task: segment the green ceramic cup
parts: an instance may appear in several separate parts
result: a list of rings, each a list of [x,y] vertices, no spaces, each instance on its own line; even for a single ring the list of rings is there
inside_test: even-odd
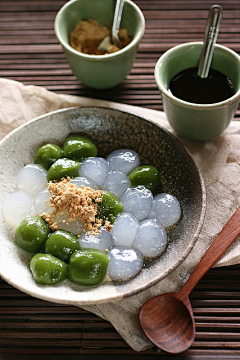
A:
[[[98,89],[105,89],[113,87],[121,83],[130,71],[138,48],[139,43],[144,34],[145,28],[145,19],[140,9],[131,0],[125,0],[124,3],[122,18],[120,27],[128,29],[128,33],[132,38],[131,43],[119,51],[111,54],[103,55],[91,55],[80,53],[70,46],[69,41],[70,34],[80,20],[95,19],[101,24],[110,27],[111,15],[113,4],[112,0],[71,0],[64,5],[59,11],[56,17],[54,26],[55,34],[64,51],[71,68],[75,76],[87,86]]]
[[[163,54],[158,61],[155,67],[155,80],[159,88],[163,103],[165,113],[170,124],[177,133],[182,136],[195,141],[204,141],[213,139],[222,133],[230,123],[233,118],[238,107],[240,96],[240,58],[238,54],[226,47],[216,44],[211,67],[223,73],[233,82],[235,89],[235,94],[227,100],[218,103],[210,104],[195,104],[184,101],[172,95],[168,88],[170,80],[178,73],[185,69],[193,67],[198,67],[200,57],[203,43],[201,42],[192,42],[179,45],[172,48]]]

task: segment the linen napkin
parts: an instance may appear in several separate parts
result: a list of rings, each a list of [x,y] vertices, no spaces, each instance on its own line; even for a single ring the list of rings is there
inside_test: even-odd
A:
[[[169,130],[188,148],[201,171],[205,183],[207,199],[206,215],[203,227],[198,240],[190,254],[185,260],[174,272],[154,286],[140,293],[120,301],[90,306],[84,306],[83,308],[109,321],[133,350],[142,351],[153,346],[143,333],[138,323],[138,314],[140,306],[148,299],[159,294],[179,290],[188,278],[211,243],[240,204],[240,121],[234,121],[222,135],[212,141],[204,142],[194,142],[181,138],[175,134],[168,122],[164,113],[159,111],[117,103],[75,96],[55,94],[43,88],[34,86],[27,86],[15,81],[0,78],[0,139],[12,130],[23,123],[36,117],[55,110],[78,106],[100,106],[129,111],[135,114],[152,120]],[[240,262],[240,238],[238,238],[215,266],[223,266],[236,264]]]

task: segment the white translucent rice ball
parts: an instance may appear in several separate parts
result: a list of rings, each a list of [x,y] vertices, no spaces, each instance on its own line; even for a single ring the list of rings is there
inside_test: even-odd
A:
[[[148,215],[152,205],[153,197],[152,192],[148,189],[147,189],[143,186],[137,186],[139,187],[132,188],[128,188],[125,193],[121,196],[120,200],[123,206],[124,212],[131,213],[140,221],[148,217]]]
[[[125,173],[115,170],[117,171],[110,171],[107,176],[102,186],[103,189],[108,191],[112,193],[118,198],[126,191],[129,186],[130,188],[130,181],[128,177]]]
[[[84,229],[85,229],[84,225],[81,220],[76,217],[74,221],[68,221],[69,217],[67,211],[62,211],[64,212],[58,212],[54,217],[55,221],[57,221],[58,225],[58,229],[64,230],[73,233],[74,235],[78,235],[82,234]]]
[[[115,150],[111,153],[108,155],[107,159],[106,159],[109,164],[110,169],[113,170],[117,170],[121,171],[125,173],[129,173],[132,169],[140,165],[140,160],[138,155],[135,151],[127,149],[121,149],[119,150]]]
[[[80,189],[82,185],[86,187],[88,187],[92,189],[97,190],[99,189],[99,186],[93,181],[92,180],[85,177],[76,177],[72,179],[71,178],[70,183],[72,183],[76,185],[77,185]]]
[[[28,164],[19,172],[17,182],[17,186],[19,190],[24,190],[28,192],[29,194],[33,196],[42,190],[44,190],[47,186],[47,171],[40,166],[41,165],[33,164]]]
[[[142,268],[143,264],[143,258],[141,254],[138,250],[129,248],[119,247],[118,248],[114,247],[109,251],[108,255],[110,260],[108,266],[108,273],[112,280],[125,280],[133,277],[139,273]]]
[[[102,185],[106,178],[109,171],[109,167],[107,162],[105,159],[98,157],[92,157],[84,160],[81,165],[79,169],[79,173],[81,177],[85,177],[92,180],[93,181],[98,185]]]
[[[113,242],[115,246],[122,246],[131,247],[132,244],[134,240],[139,226],[139,222],[137,218],[133,215],[132,214],[123,212],[124,213],[119,214],[114,223],[111,233],[113,240]]]
[[[140,222],[138,230],[134,241],[132,246],[140,251],[144,257],[155,257],[160,255],[165,249],[167,242],[167,235],[164,227],[154,219],[146,219]]]
[[[154,218],[158,220],[164,227],[168,227],[173,225],[180,219],[181,213],[181,209],[180,204],[176,197],[172,195],[164,193],[162,193],[155,196],[152,203],[152,207],[149,213],[149,218]]]
[[[101,233],[96,233],[94,236],[90,231],[89,235],[88,232],[85,232],[80,236],[79,241],[81,247],[84,248],[91,248],[98,249],[102,251],[109,250],[113,245],[112,237],[108,230],[106,228],[102,227],[101,228]]]
[[[53,210],[54,209],[50,207],[50,201],[49,199],[51,196],[49,192],[48,188],[47,188],[37,193],[33,198],[33,203],[37,214],[40,215],[44,212],[51,213]]]
[[[34,208],[33,201],[32,197],[26,191],[22,190],[15,192],[11,194],[4,200],[2,208],[2,214],[5,220],[13,226],[19,226],[19,225],[27,216],[31,216],[36,215],[36,212]]]

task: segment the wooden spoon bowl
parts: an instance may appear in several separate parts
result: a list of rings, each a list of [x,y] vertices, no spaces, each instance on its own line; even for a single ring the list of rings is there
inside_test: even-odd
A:
[[[158,347],[165,351],[173,353],[178,353],[183,351],[192,345],[195,337],[195,324],[191,305],[188,298],[183,302],[177,298],[177,293],[169,293],[162,296],[157,296],[150,300],[149,302],[145,303],[140,312],[139,317],[140,322],[143,329],[148,338]],[[180,337],[175,334],[181,334]],[[182,338],[184,335],[184,342]],[[174,336],[174,342],[172,340]]]

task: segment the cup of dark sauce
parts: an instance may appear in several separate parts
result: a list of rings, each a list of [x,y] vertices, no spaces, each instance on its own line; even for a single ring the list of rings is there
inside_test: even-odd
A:
[[[210,140],[218,136],[227,128],[234,116],[239,104],[240,96],[240,57],[237,53],[226,47],[215,43],[215,45],[210,67],[207,78],[202,78],[198,75],[199,65],[203,47],[203,42],[189,42],[174,47],[164,53],[157,62],[155,69],[155,80],[157,84],[162,98],[164,110],[168,120],[173,129],[181,136],[196,141],[203,141]]]

